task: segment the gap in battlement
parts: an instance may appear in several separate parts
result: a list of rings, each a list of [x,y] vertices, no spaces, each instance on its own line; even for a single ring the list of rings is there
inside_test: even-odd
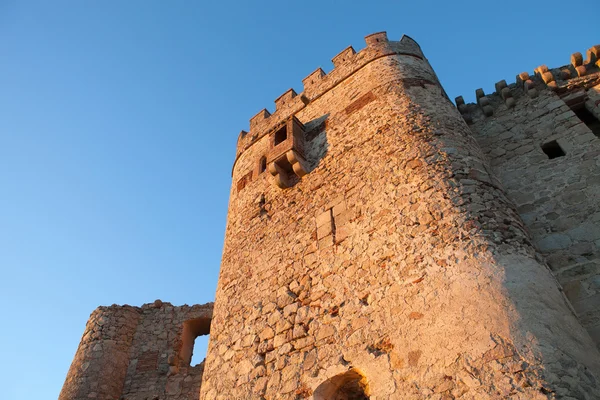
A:
[[[573,112],[577,115],[576,116],[593,132],[595,136],[600,137],[600,122],[586,107],[581,107]]]
[[[564,151],[560,146],[556,140],[543,144],[541,147],[543,151],[548,157],[550,159],[561,157],[567,155]]]

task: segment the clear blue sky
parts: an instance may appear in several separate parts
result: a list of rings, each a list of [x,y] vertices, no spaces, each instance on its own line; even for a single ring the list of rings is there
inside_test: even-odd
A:
[[[510,83],[516,74],[546,64],[551,67],[567,64],[571,53],[600,43],[600,29],[590,16],[599,14],[600,2],[589,0],[571,6],[563,1],[529,2],[421,2],[279,1],[272,2],[182,1],[32,1],[0,0],[0,297],[3,307],[0,331],[2,397],[8,399],[56,399],[90,313],[97,305],[124,304],[140,305],[158,298],[179,305],[213,301],[222,247],[235,142],[240,129],[248,129],[248,119],[263,107],[273,110],[273,100],[290,87],[302,91],[301,80],[319,66],[331,71],[330,59],[349,44],[360,50],[365,34],[386,30],[395,41],[405,32],[420,43],[451,98],[461,94],[471,101],[478,86],[490,93],[495,82],[504,78]]]

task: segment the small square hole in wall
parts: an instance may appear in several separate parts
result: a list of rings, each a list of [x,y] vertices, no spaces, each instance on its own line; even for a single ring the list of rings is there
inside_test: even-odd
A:
[[[556,140],[553,140],[542,145],[541,147],[543,151],[548,157],[550,159],[561,157],[567,155],[564,151],[560,146]]]

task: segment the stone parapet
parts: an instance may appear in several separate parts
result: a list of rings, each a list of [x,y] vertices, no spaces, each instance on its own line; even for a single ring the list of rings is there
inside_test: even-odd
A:
[[[287,91],[275,101],[277,110],[271,114],[268,110],[264,109],[250,119],[250,131],[239,136],[237,147],[237,156],[276,126],[298,112],[308,103],[315,100],[370,62],[380,57],[395,54],[424,58],[418,44],[408,36],[403,36],[400,41],[388,41],[385,31],[365,37],[367,47],[357,52],[351,46],[345,49],[333,58],[334,69],[326,74],[320,67],[302,80],[304,91],[297,95],[292,89]]]

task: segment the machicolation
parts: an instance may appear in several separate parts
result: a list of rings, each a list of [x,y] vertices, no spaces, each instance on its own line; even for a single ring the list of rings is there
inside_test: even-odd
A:
[[[569,64],[552,69],[544,65],[516,76],[515,82],[498,81],[492,94],[476,89],[476,103],[468,104],[459,96],[453,105],[418,44],[407,36],[393,42],[382,32],[366,36],[366,47],[357,52],[350,46],[331,59],[335,68],[327,75],[320,67],[302,80],[304,91],[289,90],[276,99],[273,114],[264,109],[250,119],[250,130],[240,132],[233,169],[225,242],[214,310],[212,304],[176,307],[160,301],[140,307],[121,306],[100,307],[91,315],[59,399],[63,400],[98,399],[146,400],[181,399],[460,399],[600,399],[600,97],[600,45],[572,55]],[[211,333],[206,361],[197,366],[190,365],[194,338]]]

